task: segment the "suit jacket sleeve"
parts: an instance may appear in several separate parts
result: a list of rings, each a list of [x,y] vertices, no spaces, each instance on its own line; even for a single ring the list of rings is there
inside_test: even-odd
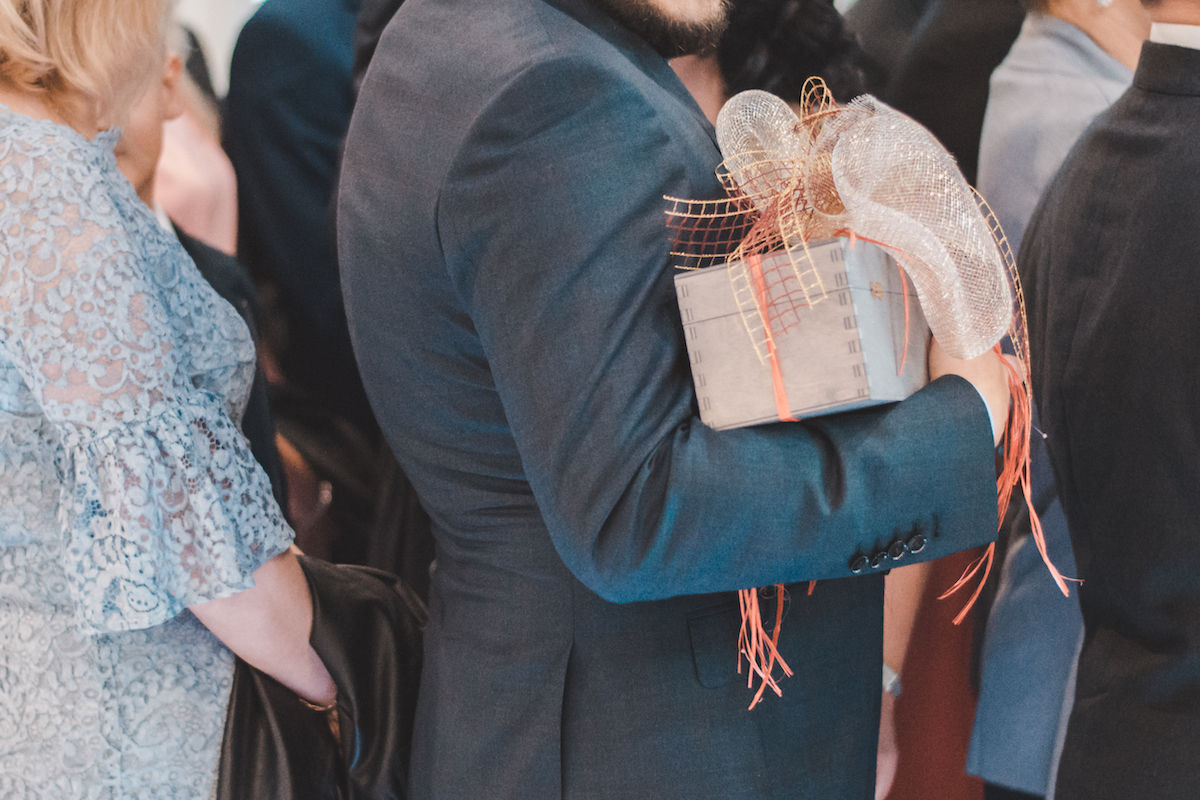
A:
[[[715,164],[713,151],[697,152],[642,92],[601,69],[566,59],[531,68],[512,81],[476,121],[443,183],[439,201],[439,232],[450,277],[477,329],[536,500],[562,560],[584,583],[608,600],[629,601],[851,574],[848,562],[921,530],[931,541],[919,558],[937,557],[993,539],[996,528],[993,454],[986,408],[974,388],[959,378],[942,379],[895,406],[803,422],[716,432],[699,423],[672,283],[663,195],[694,196],[698,163]]]

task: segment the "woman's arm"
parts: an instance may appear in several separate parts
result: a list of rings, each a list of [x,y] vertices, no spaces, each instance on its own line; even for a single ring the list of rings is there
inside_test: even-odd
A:
[[[884,664],[904,675],[907,652],[917,614],[931,570],[931,562],[924,562],[892,570],[886,577],[884,609]],[[895,705],[897,698],[885,688],[882,697],[880,734],[877,763],[876,800],[882,800],[890,792],[897,772],[899,755],[895,726]]]
[[[324,706],[335,702],[337,689],[326,668],[309,643],[312,620],[312,607],[309,586],[296,557],[298,551],[294,546],[267,562],[253,573],[255,587],[230,596],[190,606],[191,610],[204,625],[236,654],[252,666],[269,675],[311,702]]]

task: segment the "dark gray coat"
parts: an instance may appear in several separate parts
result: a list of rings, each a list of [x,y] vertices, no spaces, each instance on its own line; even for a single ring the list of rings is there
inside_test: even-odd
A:
[[[1200,785],[1200,109],[1200,51],[1147,42],[1131,87],[1081,139],[1038,206],[1020,254],[1032,339],[1034,388],[1082,580],[1079,595],[1085,626],[1075,700],[1058,775],[1056,797],[1062,800],[1121,798],[1194,798]]]

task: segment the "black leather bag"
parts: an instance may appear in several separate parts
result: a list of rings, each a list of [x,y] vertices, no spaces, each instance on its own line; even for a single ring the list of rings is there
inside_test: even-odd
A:
[[[382,571],[300,557],[313,597],[313,627],[310,641],[338,686],[337,715],[340,741],[332,734],[326,712],[311,710],[290,690],[242,661],[237,661],[226,720],[218,776],[217,800],[380,800],[404,797],[422,655],[421,636],[428,617],[424,604],[400,579]]]

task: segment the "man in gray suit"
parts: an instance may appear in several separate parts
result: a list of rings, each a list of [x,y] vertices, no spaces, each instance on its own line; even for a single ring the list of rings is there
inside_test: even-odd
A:
[[[1075,694],[1056,784],[1056,800],[1194,799],[1200,786],[1200,401],[1200,28],[1200,0],[1163,0],[1147,7],[1153,23],[1129,89],[1081,138],[1045,194],[1027,231],[1019,260],[1028,306],[1033,358],[1033,385],[1076,558],[1084,633]]]
[[[432,516],[437,549],[410,786],[412,798],[515,800],[551,798],[865,798],[873,795],[881,662],[882,572],[891,566],[943,555],[989,540],[996,528],[992,412],[1002,428],[1008,393],[996,358],[953,363],[933,352],[935,375],[952,368],[970,378],[945,377],[896,406],[813,420],[716,433],[699,422],[672,282],[663,195],[709,199],[720,195],[713,130],[663,58],[704,47],[721,30],[721,0],[407,0],[384,33],[364,83],[346,145],[339,213],[340,255],[352,334],[370,397],[389,441]],[[790,587],[779,647],[796,675],[751,712],[745,672],[737,674],[738,607],[733,589],[821,579],[811,597],[804,586]]]

